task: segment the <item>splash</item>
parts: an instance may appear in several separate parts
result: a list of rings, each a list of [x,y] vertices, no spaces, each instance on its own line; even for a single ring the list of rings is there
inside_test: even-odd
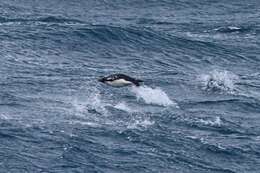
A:
[[[124,102],[121,102],[117,104],[113,107],[115,107],[117,109],[125,111],[130,113],[134,111]]]
[[[77,115],[81,116],[85,116],[85,114],[89,112],[94,113],[105,115],[109,114],[106,108],[107,104],[102,101],[101,96],[99,92],[99,91],[94,89],[94,91],[90,92],[85,92],[88,94],[85,96],[80,96],[73,100],[72,103],[74,110],[76,114]]]
[[[165,92],[159,88],[151,88],[146,86],[142,86],[140,87],[133,87],[132,86],[131,91],[136,94],[137,99],[142,99],[148,104],[154,104],[162,106],[177,106],[177,104],[171,100]]]
[[[203,89],[209,91],[223,91],[228,92],[232,94],[234,94],[236,87],[235,89],[235,84],[238,79],[239,79],[238,76],[230,72],[226,71],[219,71],[215,70],[207,74],[205,74],[201,75],[199,80],[201,81],[203,85]]]

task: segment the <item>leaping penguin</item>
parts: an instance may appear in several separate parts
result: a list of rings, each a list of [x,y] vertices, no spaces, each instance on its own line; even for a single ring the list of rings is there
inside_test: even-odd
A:
[[[136,79],[123,74],[113,74],[106,77],[103,77],[99,79],[98,80],[98,81],[114,87],[118,87],[131,86],[129,85],[136,86],[140,86],[140,83],[144,81],[137,79]]]

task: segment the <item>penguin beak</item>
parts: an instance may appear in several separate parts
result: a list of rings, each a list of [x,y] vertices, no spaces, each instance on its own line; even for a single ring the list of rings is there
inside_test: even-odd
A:
[[[97,80],[100,82],[104,82],[104,78],[102,77],[101,77]]]

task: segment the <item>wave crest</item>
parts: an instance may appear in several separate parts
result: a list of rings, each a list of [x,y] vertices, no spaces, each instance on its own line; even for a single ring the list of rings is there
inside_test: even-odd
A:
[[[199,122],[206,125],[215,126],[221,126],[222,122],[219,116],[218,116],[214,118],[216,119],[214,120],[208,120],[200,119]]]
[[[201,81],[203,85],[203,89],[209,91],[223,91],[228,92],[232,94],[235,92],[236,88],[235,84],[238,80],[240,78],[236,75],[230,72],[226,71],[222,71],[214,70],[208,74],[204,74],[200,76],[200,81]]]
[[[232,33],[236,32],[234,33],[240,33],[247,32],[251,29],[248,27],[239,27],[233,26],[230,26],[226,27],[221,27],[214,29],[216,32],[225,33]]]

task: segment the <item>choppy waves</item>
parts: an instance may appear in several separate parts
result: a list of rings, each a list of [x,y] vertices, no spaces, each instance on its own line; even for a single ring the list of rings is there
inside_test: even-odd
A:
[[[42,3],[33,9],[29,3],[16,4],[12,1],[6,0],[0,7],[3,11],[0,20],[1,55],[0,64],[0,138],[0,170],[7,172],[78,172],[239,172],[257,172],[259,168],[259,116],[260,111],[259,32],[258,11],[248,11],[244,3],[239,1],[235,3],[220,1],[212,4],[197,2],[170,1],[112,2],[98,1],[85,3],[63,2]],[[144,80],[144,86],[129,88],[114,88],[98,83],[97,78],[112,73],[124,73]]]

